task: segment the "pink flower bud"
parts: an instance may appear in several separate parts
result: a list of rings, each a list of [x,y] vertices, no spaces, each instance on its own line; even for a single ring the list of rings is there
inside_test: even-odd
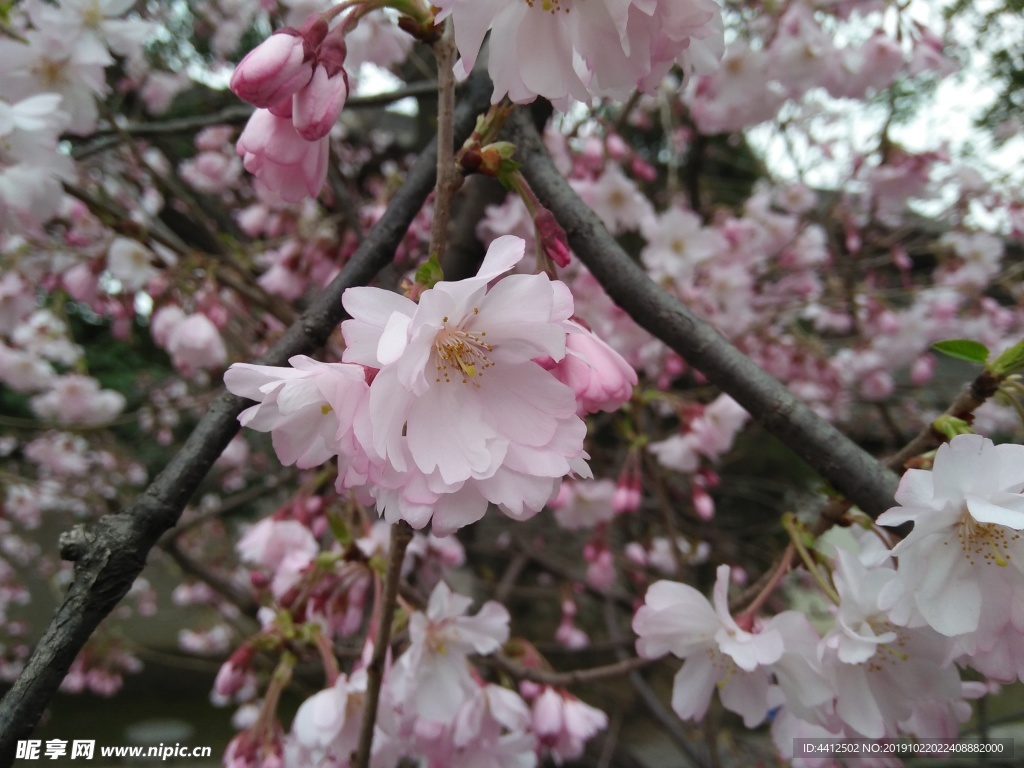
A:
[[[326,178],[329,148],[326,139],[314,142],[307,141],[298,134],[290,121],[276,116],[265,110],[257,110],[250,119],[238,141],[236,151],[243,156],[243,163],[246,169],[287,202],[297,202],[308,196],[317,196]]]
[[[910,375],[911,382],[916,386],[922,386],[928,383],[933,377],[936,365],[936,358],[932,355],[926,353],[918,358],[911,366]]]
[[[236,95],[258,107],[270,107],[290,97],[311,80],[313,73],[312,61],[307,57],[305,40],[286,30],[283,34],[274,34],[246,55],[236,68],[230,80],[230,88]]]
[[[692,502],[696,513],[699,518],[706,521],[713,519],[715,512],[715,505],[712,498],[704,488],[694,485],[692,491]]]
[[[348,96],[348,88],[347,73],[342,69],[332,78],[323,64],[318,64],[311,80],[294,95],[292,107],[292,122],[299,135],[308,141],[316,141],[327,136],[337,120]]]
[[[317,51],[317,62],[326,68],[328,76],[332,78],[344,71],[343,67],[347,52],[343,28],[339,26],[327,33]]]
[[[538,239],[545,253],[557,265],[564,268],[569,265],[570,253],[566,233],[550,210],[539,206],[534,221]]]

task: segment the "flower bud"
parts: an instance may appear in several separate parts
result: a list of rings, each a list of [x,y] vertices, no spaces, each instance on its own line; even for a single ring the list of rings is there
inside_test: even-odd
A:
[[[292,122],[299,135],[308,141],[316,141],[327,136],[337,120],[348,96],[348,86],[347,75],[343,69],[339,69],[336,75],[330,76],[328,70],[323,64],[319,64],[308,84],[296,93],[293,99]]]
[[[563,268],[568,266],[570,258],[570,252],[566,234],[554,215],[548,208],[538,207],[534,220],[538,240],[546,255],[558,266]]]
[[[305,40],[288,31],[273,35],[247,54],[235,69],[230,81],[230,88],[236,95],[258,107],[268,108],[290,97],[310,80],[313,74],[312,61],[307,57]]]

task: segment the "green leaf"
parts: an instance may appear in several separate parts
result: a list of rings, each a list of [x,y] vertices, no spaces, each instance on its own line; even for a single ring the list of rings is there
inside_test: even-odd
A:
[[[1024,369],[1024,340],[1022,340],[999,355],[989,366],[990,371],[997,379],[1002,380]]]
[[[989,350],[984,344],[972,340],[962,339],[953,339],[936,342],[931,347],[939,352],[951,357],[983,365],[989,357]]]
[[[415,283],[428,289],[433,287],[436,283],[443,280],[443,271],[438,259],[437,254],[431,254],[428,260],[421,265],[417,270],[415,274]]]

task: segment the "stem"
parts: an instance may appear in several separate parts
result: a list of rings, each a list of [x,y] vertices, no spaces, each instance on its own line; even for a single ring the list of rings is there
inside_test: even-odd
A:
[[[772,573],[768,581],[748,607],[741,614],[748,615],[752,618],[772,593],[789,569],[795,546],[792,540],[784,552],[776,568]],[[737,616],[737,623],[739,623],[739,617]]]
[[[783,526],[791,538],[791,543],[796,549],[807,570],[826,594],[836,605],[840,605],[840,598],[836,590],[821,573],[811,554],[801,540],[801,533],[798,529],[795,517],[790,514],[783,516]]]
[[[627,657],[613,663],[601,666],[563,672],[555,672],[537,668],[530,668],[501,653],[496,653],[483,661],[490,661],[497,667],[517,680],[525,680],[558,687],[566,687],[608,678],[622,676],[651,665],[658,660],[635,657]]]
[[[445,250],[453,196],[461,183],[461,176],[455,164],[453,120],[455,96],[454,66],[456,53],[452,21],[447,19],[441,38],[433,45],[438,68],[437,174],[429,253],[441,257]]]
[[[384,666],[390,643],[391,628],[396,604],[402,564],[407,547],[413,536],[412,529],[406,521],[399,521],[392,526],[388,567],[385,579],[383,600],[380,605],[379,621],[372,658],[367,669],[367,688],[363,718],[361,724],[358,750],[352,764],[353,768],[369,768],[374,729],[383,678]]]
[[[998,391],[1001,381],[986,370],[984,371],[957,396],[943,415],[962,419],[969,422],[975,410]],[[884,462],[888,467],[902,471],[906,462],[918,455],[925,452],[941,442],[930,423],[902,449]]]

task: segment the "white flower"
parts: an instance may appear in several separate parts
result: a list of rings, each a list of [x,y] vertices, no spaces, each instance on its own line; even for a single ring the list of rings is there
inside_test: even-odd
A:
[[[998,445],[978,435],[960,435],[937,450],[932,471],[910,469],[903,477],[894,499],[900,504],[879,517],[878,522],[886,526],[914,522],[914,530],[891,551],[899,560],[898,576],[881,591],[880,601],[894,623],[909,626],[928,625],[948,638],[957,636],[971,648],[990,639],[1015,615],[1024,615],[1024,544],[1020,532],[1024,527],[1024,445]],[[1000,606],[994,624],[979,622],[983,605],[990,594],[1010,593],[1010,604]]]
[[[490,601],[484,604],[476,615],[471,617],[464,615],[472,603],[472,598],[452,593],[444,582],[439,582],[431,595],[426,612],[412,614],[409,621],[410,647],[395,664],[389,679],[389,687],[396,700],[404,702],[420,718],[447,723],[452,720],[460,708],[479,688],[469,670],[468,658],[470,654],[489,654],[497,651],[508,638],[510,617],[508,611],[496,602]]]

